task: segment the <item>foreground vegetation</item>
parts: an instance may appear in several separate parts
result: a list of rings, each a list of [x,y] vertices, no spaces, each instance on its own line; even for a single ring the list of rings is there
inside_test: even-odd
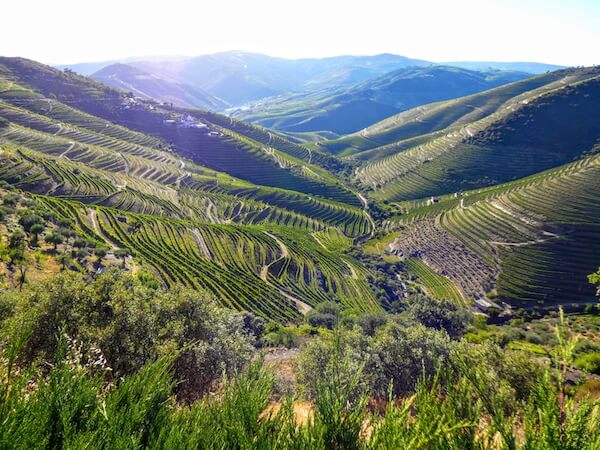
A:
[[[277,374],[263,364],[261,354],[274,327],[251,315],[222,309],[204,293],[179,288],[163,291],[150,276],[135,277],[114,269],[90,281],[77,274],[67,272],[44,284],[2,294],[0,308],[2,352],[0,383],[0,447],[5,448],[413,448],[598,449],[600,444],[600,407],[597,382],[581,379],[579,388],[569,384],[577,340],[561,314],[554,327],[555,345],[547,358],[532,359],[526,352],[501,347],[494,339],[481,344],[463,338],[471,328],[472,316],[453,303],[418,298],[400,315],[349,315],[342,310],[323,306],[308,319],[317,335],[302,349],[297,368],[299,385],[295,393],[281,394]],[[304,415],[297,412],[300,404],[308,405]]]

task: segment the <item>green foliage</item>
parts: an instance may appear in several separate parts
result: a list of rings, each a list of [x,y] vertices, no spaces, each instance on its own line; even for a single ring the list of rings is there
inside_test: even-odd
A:
[[[35,225],[41,225],[45,223],[44,218],[32,212],[28,212],[20,218],[19,222],[26,232],[30,232],[32,227]]]
[[[52,244],[54,245],[54,249],[56,250],[58,245],[63,243],[65,239],[65,236],[59,232],[49,232],[44,238],[44,239],[47,243]]]
[[[372,341],[369,352],[372,356],[372,365],[368,366],[372,381],[371,392],[383,399],[390,388],[395,395],[407,394],[413,391],[420,379],[432,377],[436,372],[447,364],[450,358],[452,344],[447,334],[421,326],[408,327],[392,322],[378,333]]]
[[[461,306],[457,306],[453,301],[432,299],[422,296],[412,296],[407,310],[414,320],[428,327],[440,330],[445,330],[449,336],[455,339],[462,337],[470,325],[473,319],[472,315],[468,309]]]
[[[235,374],[248,360],[253,350],[254,337],[246,327],[245,315],[232,313],[219,307],[203,293],[177,288],[165,292],[118,271],[107,271],[90,282],[77,273],[64,273],[43,284],[31,286],[13,299],[15,315],[5,322],[5,330],[16,330],[24,323],[29,324],[32,332],[18,355],[22,364],[52,363],[58,347],[58,338],[63,332],[82,343],[85,349],[100,348],[116,377],[136,372],[147,363],[161,356],[181,351],[174,365],[180,396],[192,399],[204,392],[212,382],[224,373]]]
[[[386,326],[378,329],[373,337],[362,334],[360,328],[348,329],[336,329],[331,337],[312,340],[302,352],[299,363],[299,380],[305,387],[309,396],[316,396],[319,378],[337,368],[337,360],[342,359],[353,367],[352,375],[361,367],[362,374],[360,387],[379,398],[386,398],[391,384],[394,395],[405,394],[413,391],[420,378],[432,376],[439,368],[449,363],[452,344],[447,334],[421,326],[408,326],[390,321]]]
[[[336,331],[329,342],[331,362],[329,369],[320,373],[314,394],[314,406],[307,420],[297,423],[292,399],[286,399],[276,408],[270,405],[274,379],[258,359],[234,378],[224,378],[219,395],[206,397],[188,406],[175,404],[174,364],[183,349],[145,365],[140,370],[106,384],[108,372],[101,354],[88,358],[77,341],[62,338],[54,364],[45,375],[15,369],[16,358],[30,333],[29,327],[21,327],[2,348],[0,370],[0,448],[194,448],[371,449],[484,449],[488,448],[594,450],[600,441],[599,402],[583,399],[576,404],[568,398],[548,372],[534,380],[523,404],[504,394],[509,379],[490,377],[495,361],[483,366],[468,358],[454,369],[446,368],[416,386],[412,395],[390,400],[380,413],[370,411],[365,398],[363,364],[358,365],[346,348],[350,338]],[[565,340],[555,354],[568,355],[569,340]]]
[[[593,374],[600,375],[600,352],[594,352],[579,356],[574,362],[575,366],[588,372]]]
[[[368,362],[371,358],[370,353],[369,340],[356,329],[348,330],[337,328],[332,333],[320,339],[314,339],[309,341],[301,353],[298,363],[298,381],[304,386],[306,395],[310,398],[316,398],[322,378],[333,375],[346,385],[351,385],[350,381],[359,370],[363,375],[358,383],[354,387],[354,397],[359,396],[361,392],[366,392],[368,387],[370,375]],[[344,371],[340,370],[343,361]]]
[[[316,327],[322,327],[330,329],[333,329],[340,319],[341,308],[338,304],[331,302],[324,302],[319,304],[313,309],[308,312],[305,317],[306,322],[311,326]]]
[[[597,290],[597,294],[600,298],[600,267],[597,272],[588,276],[588,279],[590,283],[597,285],[598,291]]]

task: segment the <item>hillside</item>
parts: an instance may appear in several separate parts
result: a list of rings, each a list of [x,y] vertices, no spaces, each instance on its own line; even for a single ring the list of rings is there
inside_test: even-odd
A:
[[[502,113],[520,102],[524,101],[567,84],[587,79],[596,75],[596,69],[566,69],[537,76],[472,95],[447,101],[428,104],[394,115],[370,126],[358,133],[352,134],[335,140],[320,142],[320,147],[336,154],[350,155],[369,150],[373,150],[391,144],[451,128],[480,120],[496,112]]]
[[[109,86],[132,93],[138,97],[157,100],[167,103],[173,103],[180,106],[205,109],[218,110],[228,107],[227,103],[205,92],[185,84],[181,84],[169,81],[127,64],[117,63],[105,67],[91,75],[92,78]]]
[[[125,93],[84,77],[23,59],[1,58],[0,63],[0,178],[13,188],[26,191],[57,216],[74,224],[76,233],[109,249],[109,253],[131,255],[134,265],[157,275],[165,286],[184,285],[209,291],[226,307],[250,311],[278,323],[296,322],[310,309],[331,300],[353,311],[377,312],[420,291],[464,305],[490,295],[498,305],[525,306],[592,302],[593,294],[584,277],[596,267],[597,160],[598,125],[592,112],[598,109],[599,69],[578,69],[544,75],[438,105],[456,117],[453,126],[353,154],[353,159],[341,160],[325,151],[326,146],[299,145],[272,131],[211,112],[161,104]],[[445,123],[433,110],[428,129],[437,129]],[[467,112],[472,101],[480,101],[480,110]],[[384,261],[367,256],[375,247]]]
[[[462,96],[486,90],[507,83],[527,78],[528,74],[522,72],[496,71],[478,72],[443,66],[429,66],[400,69],[346,88],[326,89],[315,92],[296,93],[262,101],[234,112],[235,117],[267,127],[287,132],[327,131],[339,134],[348,134],[362,129],[373,123],[397,113],[420,105]]]
[[[600,158],[596,155],[527,178],[481,190],[465,192],[458,196],[452,195],[444,196],[434,203],[427,200],[403,203],[406,213],[393,219],[386,225],[391,234],[386,240],[388,244],[382,250],[410,263],[415,260],[424,262],[434,273],[448,278],[459,288],[464,298],[487,299],[479,305],[485,312],[493,304],[532,309],[546,307],[559,303],[576,304],[594,303],[594,288],[588,283],[587,276],[600,262],[600,185]]]
[[[135,99],[76,75],[65,73],[23,59],[0,59],[0,147],[0,178],[13,187],[29,192],[58,218],[71,221],[78,233],[115,251],[133,255],[136,262],[157,275],[166,286],[179,283],[209,291],[225,306],[249,310],[273,321],[295,320],[314,305],[331,299],[361,310],[379,310],[367,281],[368,271],[351,258],[339,253],[336,246],[329,248],[322,242],[345,242],[371,234],[372,223],[359,207],[361,201],[324,169],[300,158],[320,160],[325,166],[329,161],[266,132],[206,113],[190,111],[200,119],[187,119],[181,110],[164,111],[154,104]],[[261,186],[196,163],[201,159],[213,166],[224,165],[226,169],[264,182]],[[155,136],[132,130],[95,115],[91,112],[152,132]],[[264,147],[258,140],[272,139],[270,148]],[[226,120],[231,128],[208,121]]]
[[[373,197],[392,200],[405,200],[466,190],[495,184],[523,177],[579,158],[589,151],[593,151],[600,137],[600,128],[592,113],[599,107],[600,71],[595,69],[582,71],[572,82],[560,83],[555,89],[529,92],[527,96],[520,96],[504,104],[493,113],[481,119],[448,128],[444,132],[406,146],[400,142],[370,152],[370,160],[356,171],[356,176],[364,185],[373,188]],[[378,158],[379,151],[383,156]]]

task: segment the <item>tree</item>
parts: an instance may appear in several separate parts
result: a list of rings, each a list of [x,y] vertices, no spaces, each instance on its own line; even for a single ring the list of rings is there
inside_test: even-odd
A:
[[[47,234],[45,238],[44,238],[47,243],[52,244],[53,244],[55,253],[57,250],[57,246],[62,243],[63,243],[65,238],[61,233],[57,232],[53,232],[48,234]]]
[[[26,252],[27,245],[25,240],[26,236],[24,232],[20,230],[17,230],[9,235],[9,240],[8,253],[10,260],[10,265],[15,266],[18,270],[20,275],[18,285],[20,290],[25,282],[27,269],[28,268],[29,258]]]
[[[30,232],[33,226],[42,224],[45,222],[42,217],[34,213],[28,212],[22,216],[19,222],[26,232]]]
[[[24,232],[21,230],[17,230],[15,231],[9,235],[9,248],[13,249],[14,248],[26,247],[25,246],[25,240],[26,236]]]
[[[37,244],[39,237],[39,235],[43,232],[45,228],[43,224],[37,223],[33,225],[32,225],[29,231],[33,236],[33,238],[32,243]]]
[[[422,296],[415,296],[412,300],[407,309],[408,313],[413,319],[427,327],[439,330],[444,330],[453,338],[458,339],[466,332],[473,319],[472,315],[469,310],[450,301],[433,299]]]
[[[590,283],[597,285],[597,296],[600,297],[600,267],[597,272],[588,276],[588,279]]]

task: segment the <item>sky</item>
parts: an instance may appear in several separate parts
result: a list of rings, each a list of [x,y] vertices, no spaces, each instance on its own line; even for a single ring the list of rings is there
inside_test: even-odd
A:
[[[471,60],[488,61],[533,61],[573,66],[600,64],[600,0],[300,0],[160,0],[8,0],[2,4],[0,22],[0,56],[21,56],[51,64],[66,64],[158,55],[192,56],[230,50],[242,50],[289,58],[330,56],[343,54],[364,55],[391,53],[438,62]]]

